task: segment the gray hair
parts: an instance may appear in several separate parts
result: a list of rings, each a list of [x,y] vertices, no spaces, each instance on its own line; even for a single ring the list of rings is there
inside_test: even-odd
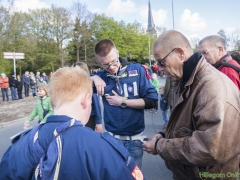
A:
[[[199,46],[206,42],[213,46],[220,46],[224,48],[225,51],[226,49],[226,41],[224,39],[217,35],[212,35],[208,36],[204,38],[199,42]]]

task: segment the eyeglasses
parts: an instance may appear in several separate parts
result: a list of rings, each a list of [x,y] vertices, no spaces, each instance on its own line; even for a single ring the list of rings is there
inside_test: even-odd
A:
[[[161,67],[164,67],[165,65],[164,60],[165,62],[165,60],[170,54],[176,50],[176,48],[175,48],[169,52],[166,56],[161,59],[157,59],[157,65]]]
[[[117,59],[120,57],[116,56],[118,57],[110,63],[106,64],[101,64],[104,69],[107,69],[111,67],[109,66],[116,66],[118,64],[119,60]]]
[[[211,47],[211,49],[207,51],[203,51],[201,54],[201,55],[206,56],[209,52],[215,48],[214,46],[212,49]]]

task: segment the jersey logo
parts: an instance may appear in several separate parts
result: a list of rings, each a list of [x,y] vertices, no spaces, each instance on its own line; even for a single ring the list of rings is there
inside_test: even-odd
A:
[[[137,70],[132,70],[130,71],[129,72],[129,77],[136,76],[138,76],[138,74]]]
[[[135,167],[132,172],[133,173],[131,173],[135,180],[143,180],[143,178],[144,180],[143,175],[141,171],[138,167],[139,166],[135,166]]]
[[[120,78],[124,78],[127,77],[127,73],[125,71],[120,77]]]

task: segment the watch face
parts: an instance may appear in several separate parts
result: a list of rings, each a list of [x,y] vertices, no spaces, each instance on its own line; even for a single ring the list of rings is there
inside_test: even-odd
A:
[[[122,102],[121,105],[122,108],[125,108],[126,107],[126,103]]]

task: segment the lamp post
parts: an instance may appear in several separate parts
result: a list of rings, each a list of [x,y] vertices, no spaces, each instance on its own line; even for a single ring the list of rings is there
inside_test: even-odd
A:
[[[174,29],[174,11],[173,0],[172,1],[172,12],[173,24],[173,31]]]

